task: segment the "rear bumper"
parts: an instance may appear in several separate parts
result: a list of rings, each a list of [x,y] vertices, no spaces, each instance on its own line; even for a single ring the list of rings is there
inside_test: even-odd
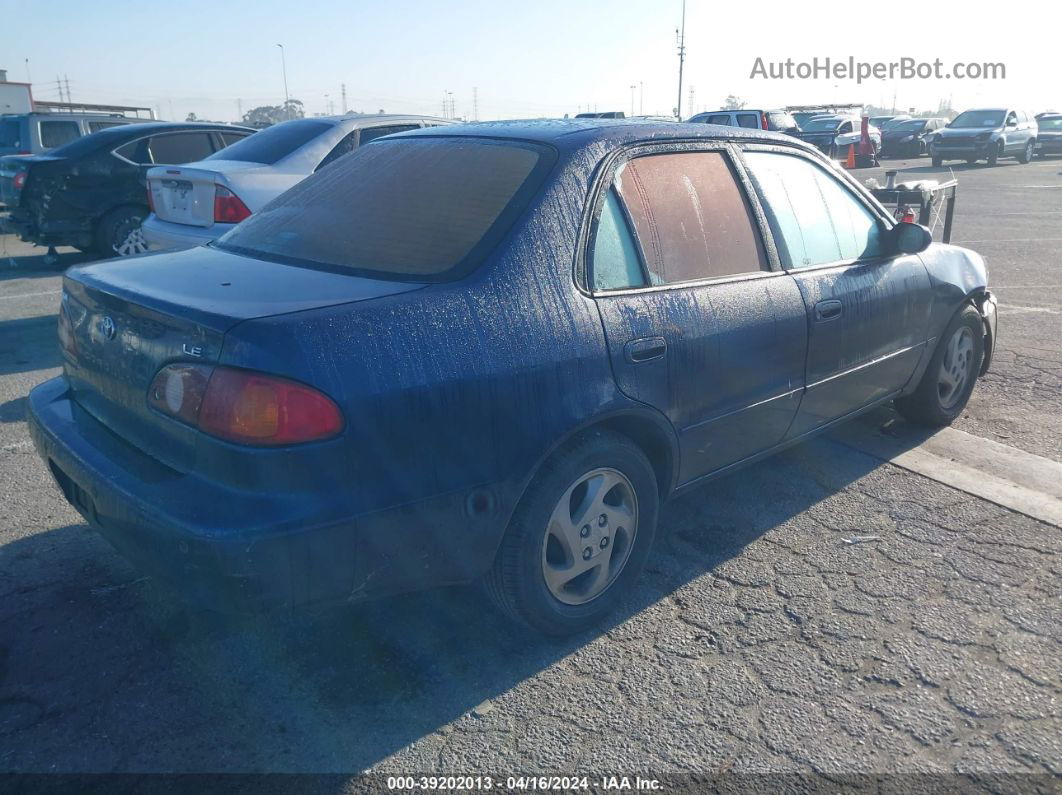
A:
[[[1038,140],[1035,149],[1036,153],[1042,153],[1047,154],[1052,153],[1057,154],[1062,153],[1062,138],[1056,139],[1042,139]]]
[[[235,226],[234,224],[215,224],[209,227],[201,227],[164,221],[152,214],[142,223],[142,231],[149,248],[153,250],[174,250],[190,248],[207,244],[224,234]]]
[[[21,207],[12,207],[7,226],[24,241],[40,245],[56,246],[67,245],[85,247],[92,243],[94,219],[83,215],[53,220],[45,220],[38,224],[29,211]]]
[[[248,492],[172,470],[120,439],[72,400],[64,377],[58,377],[36,387],[29,395],[28,423],[32,438],[67,500],[108,540],[140,569],[171,584],[181,595],[194,602],[224,612],[265,612],[304,606],[358,601],[397,592],[468,580],[476,572],[462,571],[454,549],[454,518],[461,510],[463,495],[447,495],[400,508],[338,519],[335,493],[294,494],[279,485]],[[493,557],[489,534],[481,537],[477,566]]]

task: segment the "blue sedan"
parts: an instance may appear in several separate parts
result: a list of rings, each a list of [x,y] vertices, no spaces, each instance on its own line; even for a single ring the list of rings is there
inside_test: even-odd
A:
[[[405,590],[480,580],[502,610],[546,633],[582,631],[607,614],[633,585],[651,551],[662,501],[891,400],[911,420],[941,426],[958,417],[991,357],[996,335],[995,304],[980,255],[931,241],[928,229],[895,221],[861,186],[808,146],[783,135],[739,128],[596,120],[457,125],[382,138],[305,180],[209,246],[73,268],[65,274],[59,325],[63,373],[30,393],[31,434],[65,496],[114,545],[141,567],[215,609],[256,610],[351,602]]]

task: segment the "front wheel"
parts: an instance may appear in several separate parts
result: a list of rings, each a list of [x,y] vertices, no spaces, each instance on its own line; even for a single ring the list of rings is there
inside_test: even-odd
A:
[[[984,331],[983,322],[977,308],[967,305],[955,315],[942,336],[915,392],[895,400],[895,406],[902,415],[913,422],[931,426],[946,426],[959,417],[967,404],[976,382],[984,354]]]
[[[642,450],[627,437],[606,431],[592,431],[568,445],[542,466],[513,516],[485,584],[491,599],[505,613],[549,635],[567,635],[589,628],[614,610],[640,574],[655,538],[659,493],[654,470]]]
[[[130,256],[147,252],[148,248],[141,227],[143,221],[147,214],[145,210],[138,207],[119,207],[107,213],[98,224],[95,245],[96,252],[105,258]]]
[[[996,165],[999,157],[1003,154],[1003,144],[1001,141],[1000,144],[989,152],[986,161],[988,166],[992,167]]]

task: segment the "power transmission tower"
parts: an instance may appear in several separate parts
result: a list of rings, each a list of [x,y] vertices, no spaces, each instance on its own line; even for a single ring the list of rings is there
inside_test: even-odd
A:
[[[71,102],[71,95],[68,75],[64,74],[66,93],[67,103]]]
[[[478,88],[473,86],[472,95],[472,121],[479,121],[478,106]]]
[[[341,110],[341,114],[345,115],[348,111],[346,92],[346,88],[345,83],[341,83],[341,101],[342,105]]]
[[[57,73],[57,78],[56,82],[58,89],[59,97],[59,101],[63,103],[64,99],[63,86],[58,74]]]
[[[676,112],[676,117],[681,120],[683,67],[686,50],[684,42],[685,20],[685,11],[686,5],[685,0],[683,0],[682,7],[682,15],[681,28],[676,30],[676,35],[679,59],[678,88],[678,94]]]

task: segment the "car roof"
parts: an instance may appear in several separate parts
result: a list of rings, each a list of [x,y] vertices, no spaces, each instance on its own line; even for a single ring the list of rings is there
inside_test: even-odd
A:
[[[632,143],[690,139],[743,140],[795,145],[808,149],[813,148],[787,135],[756,129],[698,123],[675,122],[635,119],[548,119],[481,122],[423,129],[399,134],[393,137],[482,137],[535,142],[549,144],[562,151],[574,151],[595,143],[613,147]]]
[[[391,122],[428,120],[446,124],[452,124],[453,120],[421,114],[385,114],[352,113],[330,116],[323,116],[303,117],[312,121],[321,121],[335,124],[355,122],[355,126],[362,122],[375,122],[386,121]]]

